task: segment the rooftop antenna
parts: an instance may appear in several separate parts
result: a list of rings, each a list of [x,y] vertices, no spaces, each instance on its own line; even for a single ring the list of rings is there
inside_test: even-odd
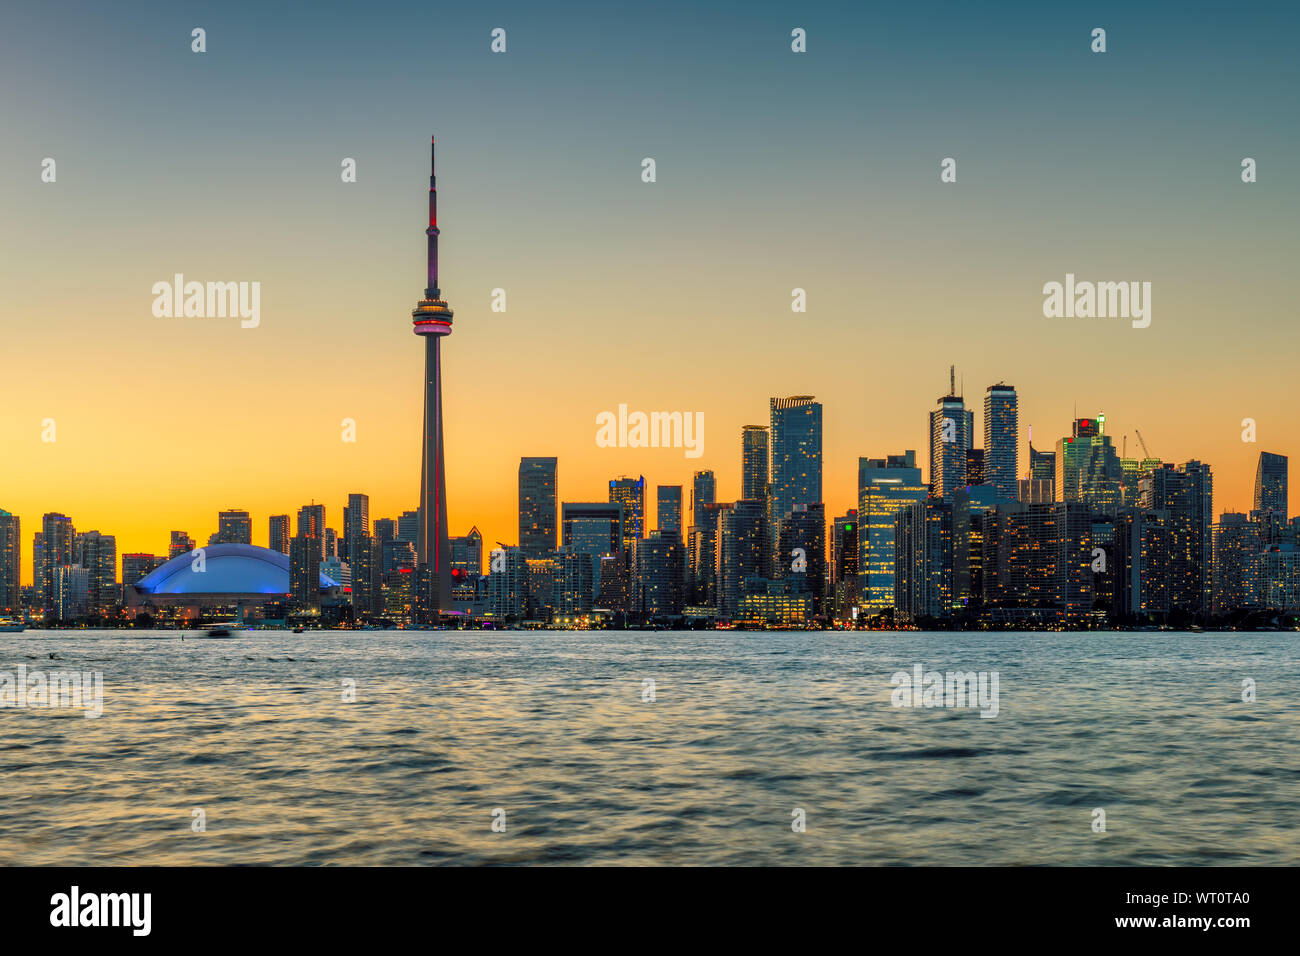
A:
[[[955,374],[955,365],[950,365],[950,395],[954,396],[956,395]]]

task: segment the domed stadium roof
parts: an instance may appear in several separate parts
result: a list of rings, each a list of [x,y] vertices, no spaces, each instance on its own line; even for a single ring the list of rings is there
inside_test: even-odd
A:
[[[274,550],[242,544],[219,544],[203,547],[202,571],[195,568],[199,560],[189,551],[168,561],[132,586],[141,595],[288,594],[290,590],[290,561],[288,556]],[[341,586],[322,572],[319,585],[322,590]]]

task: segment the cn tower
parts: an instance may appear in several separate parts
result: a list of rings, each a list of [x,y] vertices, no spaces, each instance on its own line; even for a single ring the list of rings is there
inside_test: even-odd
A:
[[[427,620],[436,623],[440,612],[452,611],[449,537],[447,519],[440,353],[440,340],[451,333],[453,312],[441,295],[438,285],[438,250],[437,203],[434,143],[431,137],[431,160],[429,194],[429,223],[427,229],[427,286],[412,315],[415,334],[424,337],[425,350],[424,400],[420,497],[418,512],[417,577],[420,605]]]

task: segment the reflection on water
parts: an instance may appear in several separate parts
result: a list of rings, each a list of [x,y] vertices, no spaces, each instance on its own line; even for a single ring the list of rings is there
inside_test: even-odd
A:
[[[256,633],[230,640],[180,640],[174,632],[31,632],[0,636],[0,667],[103,672],[104,715],[91,720],[72,710],[0,709],[0,864],[368,864],[589,863],[610,864],[1299,864],[1300,860],[1300,636],[1292,634],[954,634],[662,632],[466,632]],[[891,674],[919,663],[936,670],[999,671],[1001,704],[996,719],[981,719],[977,710],[891,707]],[[1258,701],[1242,703],[1242,678],[1256,680]],[[1092,832],[1093,809],[1106,810],[1107,833]],[[795,808],[806,812],[807,832],[790,831]],[[506,811],[506,833],[491,832],[495,808]],[[191,830],[194,809],[205,811],[206,832]],[[344,703],[345,681],[355,681],[356,702]],[[643,701],[644,679],[655,681],[655,700]]]

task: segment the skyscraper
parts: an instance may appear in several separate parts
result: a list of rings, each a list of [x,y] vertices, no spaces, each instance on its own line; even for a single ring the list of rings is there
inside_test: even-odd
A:
[[[42,531],[35,537],[33,569],[35,582],[42,608],[48,611],[57,608],[59,598],[55,573],[57,568],[73,566],[74,560],[75,529],[70,517],[57,513],[46,513],[42,519]]]
[[[269,521],[268,548],[286,555],[290,554],[290,520],[288,515],[271,515]]]
[[[170,534],[170,540],[168,554],[169,560],[180,555],[194,550],[195,542],[186,532],[173,530]],[[283,553],[287,553],[287,546]],[[124,584],[133,583],[123,581]]]
[[[1277,515],[1282,521],[1286,521],[1288,505],[1288,460],[1286,456],[1261,451],[1258,462],[1254,494],[1254,510]]]
[[[417,545],[419,534],[419,511],[405,511],[397,518],[395,539],[411,543],[413,547]]]
[[[548,558],[556,547],[557,525],[557,457],[522,457],[518,469],[518,540],[526,558]]]
[[[83,568],[87,575],[87,601],[89,611],[100,611],[118,602],[119,596],[117,589],[117,556],[115,535],[101,535],[97,530],[76,534],[74,552],[74,564]]]
[[[352,539],[361,539],[370,536],[369,496],[365,494],[351,493],[348,497],[348,504],[345,510],[344,527],[343,531],[344,539],[344,554],[351,560],[350,543]]]
[[[561,508],[561,524],[562,546],[575,553],[587,555],[592,565],[593,594],[600,594],[603,570],[602,555],[617,559],[611,563],[624,566],[623,545],[625,538],[623,530],[624,514],[623,506],[618,502],[598,502],[582,503],[564,502]]]
[[[657,521],[656,526],[657,530],[676,535],[680,540],[682,529],[682,499],[683,489],[681,485],[659,485],[656,489]]]
[[[0,615],[14,615],[20,609],[21,557],[21,522],[18,516],[0,509]]]
[[[698,523],[700,510],[707,504],[712,504],[716,502],[716,477],[712,470],[695,471],[693,478],[691,507],[692,511],[692,524]]]
[[[1017,491],[1018,467],[1018,397],[1014,387],[1000,382],[987,388],[984,403],[984,483],[992,485],[999,500],[1015,500]]]
[[[1055,459],[1056,471],[1055,489],[1057,500],[1084,503],[1105,514],[1114,514],[1121,504],[1122,466],[1110,436],[1104,433],[1105,415],[1100,415],[1094,419],[1085,418],[1073,420],[1071,436],[1058,440]]]
[[[742,432],[742,499],[766,501],[769,481],[769,436],[767,426],[757,425],[745,425]]]
[[[1212,605],[1213,613],[1220,615],[1257,603],[1259,560],[1262,544],[1259,524],[1248,520],[1248,515],[1237,513],[1223,513],[1214,527]]]
[[[324,505],[317,505],[313,503],[299,509],[297,516],[297,537],[315,539],[320,553],[320,559],[324,560],[327,555],[325,538],[326,534],[326,514]]]
[[[472,527],[468,535],[450,538],[452,568],[454,574],[458,571],[465,575],[482,575],[482,534],[476,527]]]
[[[739,500],[733,505],[719,511],[719,526],[717,535],[716,558],[717,606],[722,617],[734,618],[745,590],[745,579],[761,576],[769,543],[765,531],[765,517],[761,501]]]
[[[950,500],[954,490],[966,485],[966,454],[973,446],[973,412],[965,410],[963,397],[957,394],[954,368],[950,368],[950,393],[937,399],[938,407],[929,413],[930,459],[930,495]]]
[[[779,532],[778,560],[773,564],[772,577],[791,581],[797,593],[808,594],[814,598],[814,610],[819,614],[825,610],[826,582],[826,532],[825,507],[823,503],[797,504],[782,522]]]
[[[794,396],[787,398],[770,398],[771,429],[770,434],[769,515],[773,527],[798,504],[822,503],[822,405],[811,396]]]
[[[250,512],[239,510],[227,510],[218,513],[218,530],[215,543],[251,544],[252,532]]]
[[[840,620],[852,619],[852,608],[857,605],[859,588],[858,573],[858,538],[857,509],[852,509],[834,520],[831,533],[830,582],[832,588],[834,617]]]
[[[643,475],[636,478],[620,477],[609,482],[609,501],[621,504],[623,508],[622,531],[625,558],[630,558],[635,540],[644,536],[645,498],[645,479]]]
[[[441,338],[451,333],[454,312],[442,298],[438,283],[438,238],[434,140],[431,136],[429,203],[429,224],[427,228],[427,285],[424,296],[412,313],[415,333],[425,339],[424,402],[418,538],[416,549],[418,560],[418,603],[428,618],[435,621],[441,611],[452,611],[449,537],[447,517],[440,351]]]
[[[938,618],[951,616],[953,600],[953,505],[940,499],[928,498],[903,505],[895,514],[894,546],[895,558],[894,589],[894,607],[898,619],[913,622],[919,618]],[[954,490],[954,496],[965,491]]]
[[[1138,507],[1147,512],[1159,512],[1165,516],[1169,547],[1165,573],[1169,610],[1193,613],[1207,613],[1211,610],[1213,578],[1212,565],[1213,544],[1212,475],[1208,465],[1192,460],[1176,468],[1171,464],[1165,464],[1140,477]]]
[[[635,547],[634,610],[649,619],[680,614],[683,606],[684,564],[684,548],[679,533],[660,528],[646,537],[637,541]]]
[[[868,614],[878,614],[892,607],[894,602],[894,547],[895,515],[899,509],[913,502],[925,499],[929,492],[915,463],[915,451],[909,450],[902,455],[891,455],[883,459],[859,458],[858,549],[859,603]]]

